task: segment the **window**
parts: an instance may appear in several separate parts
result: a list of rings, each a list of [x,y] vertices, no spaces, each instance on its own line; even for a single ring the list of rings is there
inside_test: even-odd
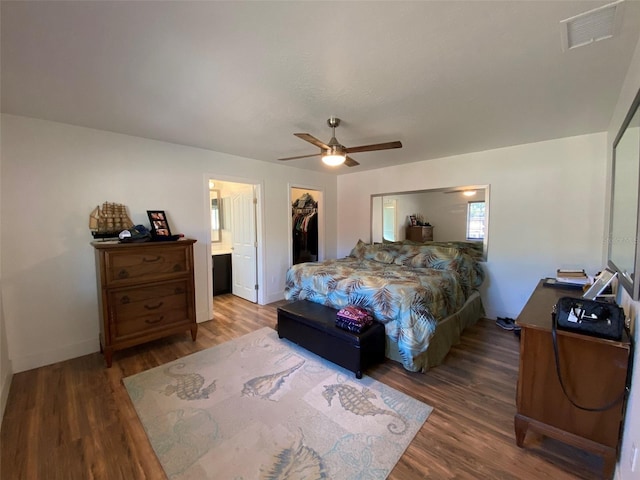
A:
[[[467,232],[466,236],[468,240],[483,240],[485,233],[485,201],[477,201],[475,202],[469,202],[467,209]]]

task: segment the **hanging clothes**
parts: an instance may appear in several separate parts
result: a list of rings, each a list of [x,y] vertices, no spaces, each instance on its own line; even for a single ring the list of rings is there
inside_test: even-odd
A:
[[[306,193],[293,203],[292,235],[293,239],[293,264],[313,261],[317,261],[318,251],[318,232],[317,209],[317,204],[309,194]]]

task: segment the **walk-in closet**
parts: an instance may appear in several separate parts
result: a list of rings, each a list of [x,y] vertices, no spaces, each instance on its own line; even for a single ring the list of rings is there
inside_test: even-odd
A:
[[[307,191],[296,197],[292,204],[292,228],[293,264],[308,262],[313,262],[318,260],[318,201],[314,198],[313,193]]]

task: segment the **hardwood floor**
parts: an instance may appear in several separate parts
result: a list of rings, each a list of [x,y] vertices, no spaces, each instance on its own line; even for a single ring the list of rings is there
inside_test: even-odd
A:
[[[107,479],[166,479],[122,383],[123,378],[226,341],[265,326],[276,328],[276,304],[259,306],[230,295],[215,296],[215,318],[200,325],[196,343],[187,333],[115,353],[112,368],[106,369],[101,354],[97,353],[14,375],[1,431],[0,479]],[[598,479],[602,463],[599,458],[552,440],[528,434],[524,450],[516,447],[513,424],[518,364],[518,340],[512,332],[502,330],[489,320],[482,321],[465,331],[460,345],[453,348],[443,364],[424,374],[407,372],[399,364],[388,360],[366,374],[435,407],[432,413],[388,478],[397,480],[430,479]]]

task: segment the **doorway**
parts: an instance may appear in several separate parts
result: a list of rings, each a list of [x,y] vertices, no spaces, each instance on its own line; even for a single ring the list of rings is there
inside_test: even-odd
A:
[[[323,191],[313,187],[290,186],[289,197],[291,207],[290,218],[290,266],[299,263],[320,261],[324,259],[324,216]]]
[[[261,270],[259,262],[259,221],[259,184],[225,180],[217,178],[208,178],[210,221],[211,259],[211,312],[213,312],[213,295],[231,293],[253,303],[258,303],[259,299],[258,290],[259,286],[258,275]]]

